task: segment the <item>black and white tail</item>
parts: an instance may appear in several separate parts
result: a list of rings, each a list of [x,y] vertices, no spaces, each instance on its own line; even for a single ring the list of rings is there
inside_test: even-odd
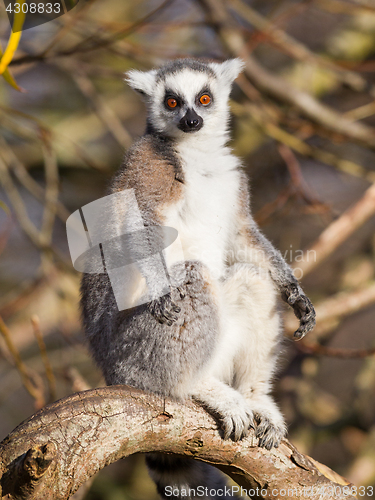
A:
[[[150,475],[155,482],[157,487],[157,491],[163,500],[174,499],[179,499],[188,500],[198,498],[205,500],[220,500],[224,499],[229,500],[234,499],[228,486],[224,475],[214,467],[196,460],[176,455],[169,455],[158,453],[146,454],[146,462],[149,469]]]

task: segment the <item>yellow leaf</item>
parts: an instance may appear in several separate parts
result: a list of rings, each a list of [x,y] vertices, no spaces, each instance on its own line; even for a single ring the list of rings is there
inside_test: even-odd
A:
[[[5,203],[0,200],[0,207],[8,216],[10,213],[10,211],[8,207]]]
[[[10,69],[6,69],[2,75],[7,83],[12,86],[15,90],[22,92],[26,92],[25,89],[24,89],[18,85],[14,78],[9,70]],[[1,43],[0,46],[0,61],[2,56],[3,55]]]
[[[16,50],[19,44],[20,39],[22,35],[22,28],[25,20],[26,14],[22,12],[22,8],[24,3],[26,3],[26,0],[20,0],[19,3],[20,11],[14,14],[14,20],[13,25],[12,32],[9,39],[8,44],[2,57],[0,61],[0,75],[6,71],[7,67],[11,61]]]

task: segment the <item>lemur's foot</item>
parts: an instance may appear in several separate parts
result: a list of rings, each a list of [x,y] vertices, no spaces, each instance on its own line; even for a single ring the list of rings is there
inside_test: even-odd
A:
[[[277,448],[282,440],[286,435],[287,432],[284,424],[278,424],[274,423],[267,417],[259,413],[255,413],[254,417],[257,424],[255,431],[255,434],[259,441],[258,445],[267,449],[268,450],[272,449],[273,447]]]
[[[234,441],[238,441],[247,436],[250,428],[254,428],[255,427],[252,409],[241,401],[233,401],[228,405],[228,409],[220,409],[221,419],[221,424],[224,435],[224,439],[233,439]]]
[[[173,301],[171,297],[171,292],[161,297],[154,300],[149,303],[149,308],[151,313],[158,322],[170,326],[177,321],[181,308]]]
[[[302,291],[299,287],[294,284],[292,284],[286,288],[283,294],[283,298],[287,303],[293,307],[294,313],[300,321],[300,325],[293,335],[296,340],[302,339],[307,333],[313,329],[316,323],[316,315],[314,307],[310,300]]]

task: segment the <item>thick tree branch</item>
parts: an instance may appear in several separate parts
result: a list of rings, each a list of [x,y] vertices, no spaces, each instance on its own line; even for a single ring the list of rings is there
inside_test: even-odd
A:
[[[258,498],[277,499],[286,498],[280,490],[294,490],[293,498],[301,500],[306,497],[306,491],[310,491],[309,498],[329,500],[354,499],[351,495],[344,495],[343,490],[346,481],[326,467],[301,454],[285,439],[278,448],[270,451],[257,447],[255,437],[251,436],[238,443],[223,441],[218,430],[218,423],[194,402],[177,403],[124,386],[113,386],[74,394],[43,408],[16,428],[0,445],[0,481],[3,496],[10,493],[13,500],[66,500],[84,483],[106,465],[137,452],[159,451],[179,454],[195,458],[216,466],[228,474],[240,485],[247,489],[263,489],[263,495]],[[310,494],[312,486],[317,493]]]

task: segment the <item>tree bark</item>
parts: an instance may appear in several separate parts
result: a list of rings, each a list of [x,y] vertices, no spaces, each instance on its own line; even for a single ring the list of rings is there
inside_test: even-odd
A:
[[[253,434],[240,442],[224,441],[220,435],[219,423],[195,402],[178,403],[125,386],[113,386],[76,393],[43,408],[21,424],[0,444],[0,497],[8,494],[13,500],[66,500],[91,477],[107,465],[135,453],[155,451],[185,455],[214,465],[232,477],[236,483],[245,489],[258,491],[258,498],[284,499],[290,497],[297,499],[329,500],[354,499],[353,495],[345,495],[344,487],[348,482],[323,465],[300,453],[285,439],[278,448],[268,451],[258,446]]]

